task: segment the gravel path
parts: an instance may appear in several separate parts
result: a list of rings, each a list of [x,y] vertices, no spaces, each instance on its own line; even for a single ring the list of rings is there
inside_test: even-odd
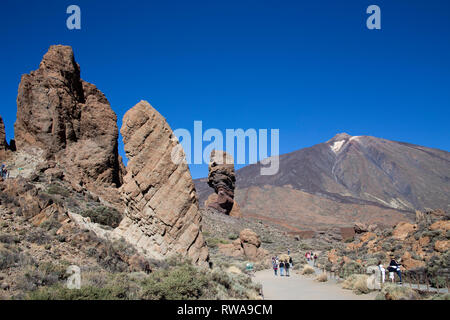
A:
[[[369,294],[361,295],[355,295],[352,291],[342,289],[334,280],[330,280],[324,283],[320,283],[314,280],[314,276],[309,277],[296,274],[292,272],[290,277],[275,277],[272,270],[264,270],[262,271],[256,272],[253,281],[262,284],[263,288],[264,299],[269,300],[374,300],[377,292],[373,292]]]

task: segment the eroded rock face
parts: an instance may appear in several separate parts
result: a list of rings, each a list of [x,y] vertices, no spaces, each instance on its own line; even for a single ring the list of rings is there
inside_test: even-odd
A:
[[[45,159],[54,160],[65,170],[65,177],[70,181],[76,184],[83,185],[91,183],[98,185],[112,185],[119,186],[121,182],[121,174],[119,161],[117,140],[118,136],[117,118],[105,96],[93,85],[84,81],[80,77],[80,68],[75,60],[72,48],[68,46],[51,46],[40,64],[39,69],[23,76],[19,87],[17,101],[17,120],[15,124],[15,142],[18,150],[25,150],[29,148],[39,148],[43,150]]]
[[[214,189],[215,194],[210,195],[205,204],[207,207],[212,208],[224,214],[236,217],[241,217],[240,207],[235,203],[234,198],[235,182],[236,182],[233,158],[224,151],[213,150],[210,157],[208,181],[209,186]]]
[[[201,217],[194,185],[181,146],[165,119],[147,102],[141,101],[125,114],[121,131],[124,141],[125,152],[129,160],[122,190],[122,194],[126,204],[126,216],[116,231],[120,234],[129,242],[141,249],[146,251],[148,255],[158,259],[175,254],[190,258],[194,263],[205,265],[209,258],[208,250],[201,232]],[[179,152],[177,157],[185,161],[172,161],[174,150]]]

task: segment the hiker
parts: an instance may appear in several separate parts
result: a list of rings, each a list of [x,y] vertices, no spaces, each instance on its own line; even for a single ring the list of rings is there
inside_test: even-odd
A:
[[[393,283],[394,281],[394,272],[397,273],[398,276],[400,280],[399,284],[402,284],[402,277],[400,267],[401,265],[392,257],[388,270],[390,273],[390,277]],[[392,277],[391,275],[392,272]]]
[[[316,262],[318,257],[317,254],[314,254],[314,264],[312,265],[316,266]]]
[[[289,257],[289,260],[290,268],[293,268],[293,261],[292,257]]]
[[[289,277],[290,275],[290,271],[289,273],[290,269],[290,263],[287,261],[284,263],[286,272],[286,277]]]
[[[284,261],[280,261],[279,266],[280,272],[280,276],[284,276],[284,271],[285,265]]]
[[[277,276],[278,265],[276,260],[275,257],[272,257],[272,264],[274,272],[274,275]]]
[[[307,258],[308,263],[309,262],[311,258],[311,253],[309,252],[308,251],[306,256]]]
[[[386,271],[383,265],[381,259],[378,263],[378,266],[381,272],[381,280],[383,284],[385,281],[385,271]]]

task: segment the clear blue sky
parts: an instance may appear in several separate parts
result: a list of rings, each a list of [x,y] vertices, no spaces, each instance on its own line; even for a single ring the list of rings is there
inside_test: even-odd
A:
[[[82,78],[96,85],[108,98],[119,119],[119,128],[124,113],[142,99],[147,100],[167,118],[172,128],[193,129],[193,120],[202,120],[204,128],[280,128],[280,152],[285,153],[328,140],[340,131],[354,135],[369,135],[450,150],[450,1],[423,0],[295,1],[194,1],[92,1],[22,1],[2,0],[0,8],[0,79],[1,115],[5,121],[8,139],[12,138],[16,112],[16,94],[21,75],[37,68],[42,56],[52,44],[72,45],[82,70]],[[71,31],[66,28],[66,8],[71,4],[80,5],[82,13],[82,31]],[[382,12],[382,30],[367,30],[365,9],[372,4],[380,5]],[[207,166],[191,166],[192,176],[199,177],[207,175]]]

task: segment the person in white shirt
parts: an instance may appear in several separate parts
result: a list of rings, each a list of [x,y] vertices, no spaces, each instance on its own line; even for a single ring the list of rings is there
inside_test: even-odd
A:
[[[385,271],[386,271],[381,261],[379,261],[378,264],[378,266],[381,272],[381,278],[383,284],[385,281]]]

